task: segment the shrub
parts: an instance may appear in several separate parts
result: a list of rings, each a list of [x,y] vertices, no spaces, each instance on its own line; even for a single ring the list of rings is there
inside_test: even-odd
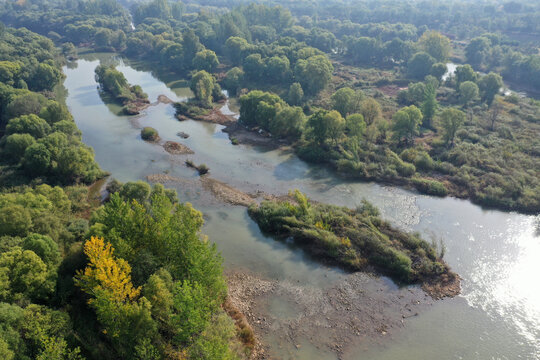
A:
[[[447,195],[448,192],[445,186],[440,181],[418,178],[413,179],[413,183],[417,190],[423,193],[430,195],[439,196],[443,197]]]
[[[429,154],[426,152],[421,152],[415,157],[414,162],[415,166],[419,169],[427,171],[432,169],[433,167],[433,161]]]
[[[141,138],[146,141],[155,141],[159,139],[159,135],[157,130],[151,127],[144,127],[141,131]]]
[[[203,175],[208,173],[209,171],[209,169],[206,164],[202,164],[198,166],[197,169],[199,173],[199,175]]]

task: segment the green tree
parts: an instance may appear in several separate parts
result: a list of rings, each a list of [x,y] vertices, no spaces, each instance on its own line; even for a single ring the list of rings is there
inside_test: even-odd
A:
[[[287,83],[291,76],[290,63],[287,57],[281,56],[283,57],[274,56],[267,59],[265,63],[266,78],[271,82],[282,83]]]
[[[190,87],[194,94],[196,99],[205,107],[211,107],[213,99],[212,96],[212,92],[215,86],[215,81],[212,75],[207,72],[203,70],[194,74],[191,80]]]
[[[287,97],[288,102],[290,105],[297,106],[302,104],[304,96],[304,93],[300,83],[296,82],[290,85]]]
[[[8,104],[6,108],[5,114],[7,118],[11,118],[18,117],[25,115],[33,114],[38,115],[47,102],[46,98],[42,95],[37,93],[25,93],[17,96],[11,100]]]
[[[439,62],[443,62],[447,60],[450,56],[451,48],[450,40],[445,36],[436,31],[425,31],[418,41],[419,48],[430,55]]]
[[[120,189],[119,194],[125,201],[129,201],[135,200],[142,204],[146,202],[149,198],[151,193],[151,188],[149,184],[143,181],[137,181],[135,182],[128,182],[122,185]]]
[[[21,236],[25,236],[28,232],[32,226],[32,218],[29,210],[19,204],[10,204],[2,205],[0,213],[0,235]]]
[[[240,116],[239,121],[243,124],[250,126],[262,126],[266,128],[275,115],[276,105],[283,108],[284,102],[280,97],[274,94],[257,90],[256,90],[248,92],[249,93],[240,97]]]
[[[94,37],[95,45],[99,47],[110,47],[113,41],[114,34],[112,30],[105,28],[101,28],[96,32]]]
[[[54,124],[60,121],[65,120],[73,121],[73,118],[68,109],[65,105],[61,104],[56,101],[50,101],[45,108],[42,109],[39,115],[42,119],[46,120],[48,124],[52,126]]]
[[[198,37],[192,29],[188,28],[182,32],[182,46],[183,50],[184,64],[191,64],[196,56],[196,54],[204,48],[200,42]]]
[[[366,128],[366,124],[364,118],[361,114],[350,114],[346,119],[345,124],[346,132],[348,136],[360,138],[364,133]]]
[[[46,146],[40,143],[36,143],[26,148],[22,163],[24,168],[29,174],[37,176],[42,176],[47,174],[51,166],[51,155]]]
[[[219,64],[219,62],[215,52],[206,49],[196,53],[195,57],[193,59],[193,65],[196,70],[204,70],[208,72],[212,72],[216,69]]]
[[[238,67],[234,67],[228,71],[223,81],[223,84],[226,89],[231,92],[232,95],[238,94],[239,90],[241,89],[244,78],[244,71]]]
[[[489,105],[491,105],[493,101],[495,96],[499,93],[503,85],[502,77],[498,73],[491,72],[483,77],[478,81],[479,88],[481,92],[482,98]]]
[[[152,306],[151,310],[153,318],[160,324],[161,328],[164,328],[171,332],[176,331],[171,327],[170,318],[173,313],[173,308],[174,300],[172,292],[173,290],[173,282],[172,277],[169,272],[164,269],[163,268],[149,278],[143,289],[143,294],[150,302]]]
[[[443,63],[436,63],[432,65],[430,73],[433,76],[439,81],[441,81],[443,76],[447,71],[447,65]]]
[[[369,97],[361,102],[360,107],[360,112],[363,116],[365,122],[368,126],[374,123],[382,116],[382,112],[380,104],[374,99]]]
[[[437,110],[438,104],[436,97],[436,91],[433,85],[429,84],[425,87],[424,100],[421,107],[423,117],[423,121],[422,123],[425,128],[432,128],[432,120]]]
[[[244,57],[244,55],[249,46],[248,42],[243,38],[236,36],[232,36],[227,39],[225,43],[225,52],[234,65],[239,65]]]
[[[49,294],[53,290],[53,286],[47,278],[47,266],[32,250],[25,250],[16,247],[9,251],[0,254],[0,299],[7,302],[20,301],[24,299],[38,300]]]
[[[297,80],[308,93],[312,94],[316,94],[326,86],[331,79],[334,68],[325,55],[315,55],[305,60],[301,59],[296,64],[294,73]]]
[[[36,91],[40,91],[47,90],[52,91],[57,84],[62,80],[63,76],[62,72],[58,69],[50,65],[43,63],[39,64],[32,77],[28,83],[29,89]]]
[[[6,134],[29,134],[35,138],[41,138],[45,136],[50,133],[51,129],[45,120],[33,114],[28,115],[23,115],[19,117],[11,119],[8,123],[6,127]]]
[[[455,71],[456,81],[458,88],[461,83],[468,81],[472,82],[476,82],[477,78],[477,74],[469,64],[467,64],[462,66],[458,66]]]
[[[487,56],[488,56],[491,43],[489,39],[484,37],[478,37],[473,39],[472,39],[465,49],[465,53],[467,62],[476,66],[482,66],[485,61]]]
[[[430,72],[433,65],[435,64],[436,60],[431,56],[427,53],[423,52],[419,52],[414,55],[409,61],[407,65],[408,74],[412,77],[418,79],[424,79]]]
[[[479,89],[477,85],[473,82],[471,81],[465,81],[459,85],[459,92],[460,102],[466,107],[471,102],[478,98],[479,94]]]
[[[216,305],[207,294],[204,288],[196,282],[192,283],[188,281],[184,281],[175,285],[174,293],[173,306],[175,313],[171,318],[171,322],[177,333],[175,334],[174,341],[177,345],[183,345],[191,343],[194,337],[200,334],[208,325],[212,314],[216,309]]]
[[[419,125],[421,124],[422,120],[422,114],[420,110],[416,106],[412,105],[411,106],[402,108],[394,114],[393,119],[394,123],[392,129],[394,133],[394,137],[399,141],[404,140],[406,144],[411,143],[416,135],[418,134]]]
[[[275,117],[270,121],[269,128],[270,132],[275,136],[282,137],[288,137],[294,139],[298,139],[302,134],[306,121],[306,117],[300,107],[284,106],[277,112]]]
[[[43,262],[48,266],[56,267],[60,262],[61,258],[61,254],[57,243],[48,236],[44,235],[36,234],[30,234],[23,240],[22,245],[23,250],[30,250],[40,257]]]
[[[443,137],[448,145],[449,142],[452,147],[454,143],[455,134],[465,121],[465,114],[461,111],[455,108],[447,108],[441,112],[440,117],[440,124],[443,131]]]
[[[338,141],[345,129],[345,121],[338,111],[332,110],[333,111],[319,110],[310,117],[307,124],[310,130],[309,136],[319,144],[324,144],[327,139],[332,139],[336,145]]]
[[[244,59],[243,68],[248,79],[254,81],[261,79],[266,70],[265,64],[260,54],[251,54]]]
[[[6,137],[5,141],[4,150],[9,159],[15,162],[19,162],[24,155],[26,148],[27,148],[35,143],[35,139],[29,134],[13,134]]]
[[[363,97],[363,93],[360,91],[355,92],[354,90],[348,87],[345,87],[338,90],[333,94],[331,98],[332,108],[338,111],[341,115],[345,117],[349,114],[354,113],[358,111],[360,106],[360,102]]]

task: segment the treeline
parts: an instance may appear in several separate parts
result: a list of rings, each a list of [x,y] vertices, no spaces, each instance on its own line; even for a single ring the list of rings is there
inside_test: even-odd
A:
[[[344,87],[332,94],[326,108],[291,106],[275,94],[254,90],[240,98],[240,122],[250,128],[262,128],[278,138],[284,138],[296,144],[295,148],[299,156],[309,161],[329,163],[345,176],[360,179],[402,184],[413,187],[424,193],[440,196],[451,195],[470,198],[480,204],[535,213],[540,207],[540,184],[538,180],[538,170],[537,151],[538,142],[530,137],[539,128],[536,119],[538,107],[515,96],[503,98],[497,95],[502,84],[501,76],[491,73],[481,77],[467,65],[457,68],[456,74],[444,83],[429,75],[424,82],[411,83],[407,90],[401,91],[396,99],[370,97],[360,90]],[[507,148],[517,145],[523,149],[509,156]],[[383,106],[393,112],[383,114]],[[506,153],[503,159],[496,153]],[[401,109],[396,101],[401,101]]]
[[[31,179],[41,178],[50,183],[57,184],[70,184],[76,182],[90,183],[103,175],[94,160],[93,150],[87,147],[82,143],[80,134],[67,107],[54,99],[53,88],[64,78],[61,69],[61,56],[50,40],[26,30],[5,29],[0,36],[1,45],[5,50],[0,57],[0,66],[3,70],[0,86],[0,133],[4,135],[0,140],[2,168],[2,181],[5,186],[20,182],[20,177]]]
[[[76,44],[94,43],[100,50],[122,50],[126,44],[126,33],[131,30],[129,12],[115,0],[42,0],[44,1],[3,2],[0,6],[0,20],[9,25],[26,28],[46,36],[56,42],[70,42]]]
[[[203,218],[191,205],[179,203],[175,191],[141,182],[121,184],[115,181],[109,183],[110,200],[102,207],[99,191],[102,183],[87,186],[105,175],[94,161],[93,151],[81,143],[81,135],[62,99],[55,99],[53,89],[62,78],[60,54],[49,40],[28,31],[2,28],[0,36],[0,62],[4,67],[0,84],[0,115],[2,119],[0,147],[0,358],[8,360],[21,359],[57,360],[108,359],[238,359],[244,357],[247,349],[243,344],[253,344],[253,333],[245,326],[241,332],[222,308],[227,292],[220,256],[215,246],[200,234]],[[124,97],[126,88],[112,69],[103,68],[103,80],[111,90]],[[37,77],[46,84],[32,81],[43,64],[54,77]]]
[[[447,33],[455,34],[460,39],[472,38],[486,32],[497,32],[533,34],[539,34],[540,28],[537,19],[540,12],[539,4],[523,0],[492,0],[479,3],[475,2],[455,0],[448,2],[406,2],[394,0],[387,0],[383,2],[374,2],[369,0],[357,1],[310,1],[276,0],[270,4],[280,5],[290,10],[294,16],[301,20],[301,26],[315,24],[323,28],[330,28],[338,26],[341,22],[352,28],[359,25],[393,23],[398,19],[400,23],[410,24],[418,28],[428,29],[434,29]],[[243,5],[252,1],[244,0],[205,0],[201,1],[185,0],[186,6],[214,7],[221,9],[225,9]]]

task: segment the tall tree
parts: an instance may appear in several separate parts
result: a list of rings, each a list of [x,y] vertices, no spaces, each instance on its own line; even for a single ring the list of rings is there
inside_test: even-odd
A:
[[[493,101],[495,96],[499,93],[503,85],[502,77],[498,73],[491,72],[483,77],[478,81],[482,96],[482,99],[489,105],[491,105]]]
[[[461,111],[455,108],[446,108],[440,115],[440,124],[442,128],[443,132],[443,137],[448,145],[449,142],[452,147],[454,144],[454,140],[457,130],[461,127],[465,120],[465,114]]]
[[[423,116],[423,120],[422,124],[424,127],[429,129],[432,128],[432,120],[437,110],[438,104],[436,98],[436,91],[435,87],[431,84],[427,84],[425,87],[424,98],[421,108]]]
[[[418,42],[419,48],[430,55],[439,62],[445,62],[449,58],[451,51],[451,47],[450,40],[445,36],[436,31],[426,31],[420,38]]]
[[[394,123],[392,129],[394,133],[394,137],[399,141],[404,140],[406,144],[410,144],[418,133],[419,126],[422,121],[422,114],[420,110],[416,106],[412,105],[411,106],[402,108],[394,114],[393,119]]]

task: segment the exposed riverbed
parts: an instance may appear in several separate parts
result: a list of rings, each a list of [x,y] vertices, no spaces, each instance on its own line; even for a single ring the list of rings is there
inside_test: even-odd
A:
[[[534,359],[540,357],[540,288],[536,277],[540,272],[540,221],[538,217],[495,211],[487,211],[465,200],[435,198],[377,184],[345,181],[334,176],[326,168],[306,164],[287,150],[232,144],[220,125],[189,120],[180,122],[174,118],[174,108],[169,104],[160,103],[146,109],[139,117],[119,116],[120,106],[104,104],[98,93],[93,71],[100,61],[119,61],[109,54],[86,57],[64,69],[66,74],[67,102],[83,135],[83,141],[94,148],[99,165],[121,181],[145,179],[150,175],[170,186],[177,188],[181,201],[190,201],[205,214],[206,223],[203,230],[218,246],[224,258],[225,267],[241,297],[251,283],[263,287],[249,299],[250,320],[268,346],[267,354],[276,358],[295,359],[406,359]],[[183,165],[186,159],[209,166],[211,178],[250,194],[262,193],[281,195],[296,187],[315,200],[353,207],[365,198],[377,205],[385,218],[403,229],[421,232],[428,240],[431,235],[443,239],[447,247],[445,259],[462,278],[462,297],[433,302],[418,287],[400,288],[386,278],[361,274],[348,274],[315,261],[292,245],[264,236],[247,214],[245,207],[228,205],[201,182],[196,171]],[[132,84],[140,85],[154,103],[161,94],[177,102],[191,95],[189,89],[178,86],[178,79],[156,78],[150,72],[138,71],[120,61],[118,68]],[[162,140],[178,142],[192,150],[195,154],[181,155],[170,154],[159,144],[142,142],[139,129],[145,125],[157,129]],[[178,136],[179,131],[188,134],[186,139]]]

